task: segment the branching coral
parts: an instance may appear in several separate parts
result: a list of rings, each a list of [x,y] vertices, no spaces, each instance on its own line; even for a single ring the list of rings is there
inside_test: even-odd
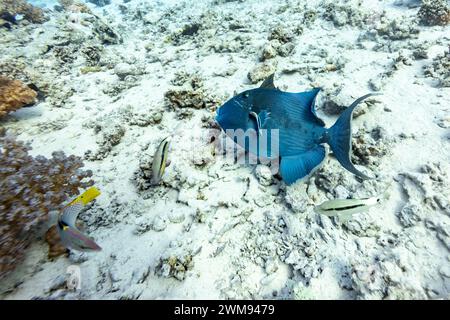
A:
[[[30,4],[25,0],[0,0],[0,14],[8,14],[14,16],[20,14],[27,20],[34,23],[43,23],[47,20],[42,9],[35,7]]]
[[[23,257],[25,249],[34,238],[35,232],[40,224],[48,219],[48,212],[62,208],[69,196],[79,195],[79,188],[86,188],[94,183],[90,180],[86,180],[93,175],[90,170],[85,171],[80,169],[83,165],[81,158],[73,155],[68,157],[62,152],[54,152],[49,160],[42,156],[33,157],[27,153],[31,149],[28,145],[16,140],[14,136],[2,130],[0,134],[0,277],[4,276],[7,272],[12,270]]]
[[[431,26],[440,25],[442,26],[450,24],[450,8],[447,4],[447,0],[427,0],[422,2],[423,3],[418,13],[418,17],[421,23],[425,25]]]
[[[5,77],[0,76],[0,118],[8,113],[16,110],[28,105],[35,103],[37,96],[37,92],[36,92],[18,80],[11,80]]]

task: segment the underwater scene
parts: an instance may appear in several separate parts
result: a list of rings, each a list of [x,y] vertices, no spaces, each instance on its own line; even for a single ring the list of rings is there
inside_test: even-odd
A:
[[[119,299],[240,299],[310,300],[450,299],[450,0],[194,0],[0,0],[0,299],[112,300]]]

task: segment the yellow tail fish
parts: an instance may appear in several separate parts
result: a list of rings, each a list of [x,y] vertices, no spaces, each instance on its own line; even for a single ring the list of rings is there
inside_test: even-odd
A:
[[[102,250],[100,246],[96,244],[94,240],[81,233],[76,227],[76,220],[79,214],[85,205],[94,200],[98,196],[100,195],[100,191],[96,188],[92,187],[73,200],[67,205],[63,209],[58,218],[57,229],[62,241],[63,245],[69,248],[81,251],[97,251]]]

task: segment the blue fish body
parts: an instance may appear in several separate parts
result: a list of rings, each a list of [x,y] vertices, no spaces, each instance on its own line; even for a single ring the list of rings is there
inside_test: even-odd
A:
[[[351,116],[354,109],[361,101],[373,94],[369,94],[358,99],[350,106],[344,112],[331,128],[325,128],[325,124],[317,115],[315,109],[315,100],[320,88],[300,93],[284,92],[275,88],[272,75],[258,88],[245,91],[232,98],[217,110],[216,120],[228,135],[232,135],[233,131],[240,130],[253,133],[248,134],[249,138],[254,138],[258,144],[252,144],[235,139],[246,151],[261,157],[281,159],[280,172],[283,179],[288,185],[308,176],[318,169],[325,158],[326,154],[324,143],[329,144],[334,154],[343,167],[362,178],[369,178],[354,167],[350,160],[351,150]],[[278,138],[277,150],[271,150],[270,140]],[[268,140],[261,151],[260,145],[264,139]],[[273,129],[278,129],[278,135],[271,134]],[[258,133],[263,131],[268,133],[264,136]]]

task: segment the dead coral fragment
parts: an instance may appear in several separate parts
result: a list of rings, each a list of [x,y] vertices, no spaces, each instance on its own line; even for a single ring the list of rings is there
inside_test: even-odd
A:
[[[11,80],[5,77],[0,76],[0,118],[8,113],[15,111],[25,106],[30,105],[35,103],[37,96],[37,92],[36,92],[18,80]]]
[[[162,257],[159,264],[157,268],[158,274],[166,278],[171,277],[181,281],[185,279],[187,271],[193,269],[193,263],[191,255],[188,254],[184,256],[174,256],[176,255],[166,256]]]
[[[85,179],[92,176],[91,170],[85,171],[79,169],[84,166],[80,158],[73,155],[68,157],[62,152],[54,152],[49,160],[42,156],[32,157],[27,153],[31,148],[3,130],[0,134],[0,272],[0,278],[13,269],[23,257],[26,248],[35,237],[34,233],[42,222],[48,220],[48,213],[53,210],[58,210],[64,205],[67,198],[79,194],[79,188],[85,188],[91,186],[93,182]]]
[[[427,0],[423,2],[423,3],[418,13],[418,17],[421,24],[429,26],[434,26],[438,25],[443,26],[450,24],[450,8],[447,4],[447,0]]]
[[[377,127],[369,133],[366,133],[364,129],[361,129],[357,131],[352,142],[352,162],[356,164],[361,165],[372,167],[376,167],[380,165],[380,159],[387,154],[389,154],[389,149],[386,143],[387,139],[385,130],[380,127]]]
[[[7,14],[11,16],[15,16],[19,14],[24,16],[23,17],[27,20],[33,23],[42,23],[48,20],[45,16],[43,10],[39,8],[35,7],[28,3],[24,0],[0,0],[0,14]]]
[[[425,76],[433,78],[438,80],[438,86],[443,87],[450,87],[450,47],[448,51],[442,55],[438,55],[433,61],[431,65],[425,67],[424,72]]]
[[[323,8],[324,6],[323,18],[327,20],[332,21],[335,26],[340,27],[347,25],[355,26],[360,27],[364,26],[368,18],[368,14],[364,12],[361,8],[363,7],[360,0],[352,1],[340,1],[332,0],[324,3]]]
[[[264,62],[259,64],[249,71],[247,77],[253,85],[261,81],[266,79],[267,77],[275,72],[277,67],[277,62],[275,61],[266,61]]]
[[[107,126],[103,127],[95,128],[102,133],[97,139],[97,142],[99,146],[98,150],[94,152],[92,150],[88,150],[85,154],[85,159],[93,161],[98,160],[102,160],[108,156],[112,150],[114,146],[118,145],[125,133],[125,127],[117,123]]]
[[[268,40],[277,40],[282,43],[286,43],[291,42],[294,38],[294,37],[293,33],[288,30],[281,27],[282,26],[278,26],[272,30],[268,38]]]
[[[208,93],[206,88],[205,89],[201,80],[197,75],[188,75],[181,73],[177,75],[183,79],[174,79],[171,83],[178,84],[184,83],[182,87],[169,90],[165,93],[165,97],[170,107],[174,109],[187,109],[185,108],[201,109],[212,108],[216,106],[220,103],[220,99],[217,97]],[[180,110],[179,115],[184,112]]]

